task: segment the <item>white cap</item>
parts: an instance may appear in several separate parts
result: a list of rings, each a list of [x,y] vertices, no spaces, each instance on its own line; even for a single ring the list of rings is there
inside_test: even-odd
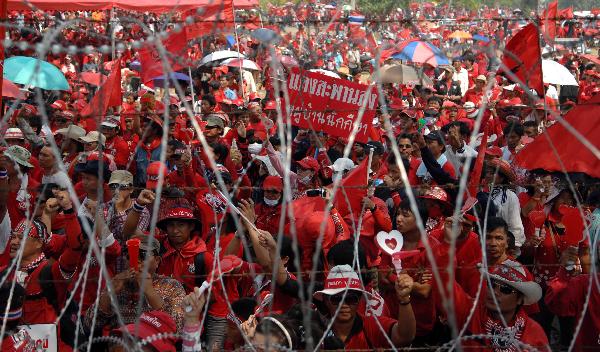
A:
[[[335,172],[349,171],[355,168],[355,164],[354,163],[351,159],[347,158],[339,158],[333,163],[334,164],[328,167],[332,168]]]

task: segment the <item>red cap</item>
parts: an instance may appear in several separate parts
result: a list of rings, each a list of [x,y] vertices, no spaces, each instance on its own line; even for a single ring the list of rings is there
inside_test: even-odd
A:
[[[311,157],[306,157],[296,163],[301,167],[305,169],[311,169],[315,171],[317,173],[320,167],[319,164],[317,160]]]
[[[265,105],[264,110],[276,110],[276,102],[272,100],[269,100]]]
[[[501,149],[497,146],[491,146],[486,150],[485,154],[491,156],[498,157],[498,158],[502,157],[503,153]]]
[[[66,108],[66,103],[62,100],[55,100],[50,106],[54,109],[61,110],[65,110]]]
[[[269,189],[274,190],[281,192],[283,191],[283,179],[277,176],[267,176],[263,182],[263,189],[265,190]]]
[[[129,324],[113,332],[120,335],[126,332],[136,337],[140,340],[144,340],[156,335],[168,333],[174,334],[177,330],[175,320],[165,311],[155,311],[144,312],[140,317],[138,325],[135,323]],[[149,343],[155,350],[163,352],[172,352],[176,351],[176,340],[172,337],[156,339],[150,339]]]
[[[168,172],[166,165],[158,161],[156,161],[149,164],[146,171],[147,175],[146,188],[153,189],[157,187],[161,170],[162,169],[163,177],[166,177]]]

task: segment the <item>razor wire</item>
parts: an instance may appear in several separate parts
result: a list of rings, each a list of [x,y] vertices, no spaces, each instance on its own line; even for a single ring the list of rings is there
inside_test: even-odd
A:
[[[286,215],[292,219],[298,215],[293,213],[293,208],[287,204],[292,198],[292,189],[294,185],[290,184],[289,172],[291,172],[292,154],[291,138],[292,134],[292,127],[290,119],[284,117],[283,111],[291,111],[291,103],[287,90],[284,90],[284,106],[277,106],[277,125],[282,128],[278,129],[280,135],[281,149],[286,152],[282,154],[285,167],[284,184],[284,190],[282,196],[288,202],[283,202],[282,209],[282,215],[279,225],[279,233],[282,234]],[[412,211],[416,218],[426,250],[427,257],[432,266],[432,271],[434,278],[439,286],[442,287],[442,282],[436,265],[436,261],[428,241],[426,232],[422,225],[419,213],[416,207],[415,197],[409,183],[407,171],[402,163],[395,137],[391,130],[387,129],[388,138],[391,142],[391,151],[396,157],[397,165],[401,171],[401,178],[411,203]],[[91,229],[85,229],[86,233],[90,234],[90,249],[86,255],[85,266],[87,269],[92,255],[96,255],[99,260],[101,270],[101,274],[97,280],[104,281],[110,289],[111,284],[110,276],[106,269],[106,264],[104,260],[104,248],[98,249],[92,236],[96,232]],[[174,72],[171,67],[169,60],[167,60],[168,54],[165,49],[163,44],[159,39],[165,36],[168,32],[162,32],[152,35],[150,29],[146,25],[147,23],[142,22],[135,18],[131,18],[131,23],[136,23],[144,28],[144,31],[148,33],[149,38],[152,38],[161,58],[165,75]],[[190,107],[187,101],[182,100],[183,105],[203,148],[209,156],[210,168],[216,169],[216,163],[211,151],[210,147],[205,139],[201,129],[193,114],[193,107]],[[152,206],[152,216],[150,228],[150,237],[153,238],[156,233],[156,223],[158,219],[158,213],[164,184],[163,177],[159,177],[159,182],[156,191],[157,196]],[[580,139],[584,144],[588,148],[597,156],[600,154],[594,146],[592,141],[588,141],[576,130],[571,126],[558,114],[550,110],[549,112],[554,116],[558,123],[563,124],[569,131]],[[161,146],[160,161],[164,163],[166,159],[166,155],[169,126],[172,120],[168,113],[168,109],[165,109],[163,116],[163,136],[161,140]],[[353,270],[362,271],[358,262],[358,242],[364,211],[361,211],[359,218],[352,221],[355,245]],[[358,112],[359,116],[354,125],[348,143],[344,149],[343,157],[348,157],[351,151],[351,147],[358,131],[359,124],[366,107],[366,102]],[[28,49],[34,47],[42,58],[45,54],[53,50],[51,44],[54,40],[53,36],[48,36],[49,41],[45,38],[41,46],[28,46],[17,44],[20,50],[22,48]],[[461,175],[459,187],[460,192],[453,212],[455,217],[459,212],[463,194],[466,187],[467,177],[466,172]],[[213,266],[219,268],[219,260],[217,259],[219,252],[220,230],[223,225],[223,219],[219,220],[215,218],[217,225],[214,234],[216,238],[216,242],[215,246],[216,250]],[[217,185],[220,192],[228,197],[228,208],[234,207],[232,201],[234,197],[229,193],[225,184],[219,173],[215,173],[217,180]],[[292,247],[295,253],[296,268],[300,268],[300,258],[295,226],[289,228],[292,235],[293,243]],[[312,297],[304,298],[303,279],[303,275],[298,275],[298,281],[301,288],[300,293],[300,300],[302,305],[312,303]],[[484,107],[477,116],[471,138],[475,137],[479,131],[480,126],[483,118],[485,106],[484,101]],[[164,91],[168,92],[172,82],[175,89],[179,96],[184,97],[183,90],[177,81],[165,80],[166,86]],[[321,240],[316,242],[317,247],[312,259],[313,267],[310,273],[319,273],[316,269],[321,244]],[[456,330],[457,328],[456,323],[452,323],[454,343],[458,343],[463,337],[467,324],[463,328],[460,332]],[[44,122],[48,125],[48,117],[45,110],[45,105],[39,94],[36,97]],[[483,257],[482,262],[485,269],[487,270],[487,266],[485,258],[485,243],[484,239],[486,219],[484,219],[484,224],[480,231],[482,235],[482,251]],[[453,297],[446,297],[444,289],[442,296],[443,302],[451,317]],[[59,163],[62,167],[62,160],[59,149],[51,135],[50,137],[52,149],[56,159],[61,159]],[[592,281],[596,270],[594,261],[592,261],[592,272],[590,276],[590,283],[586,299],[585,306],[587,306],[592,286]],[[307,26],[327,23],[327,27],[336,21],[333,20],[321,22],[313,20],[308,20],[301,22]],[[377,89],[379,93],[380,100],[383,101],[383,89],[380,82],[376,80],[376,86],[370,85],[368,90]],[[421,20],[405,19],[405,23],[413,26],[413,31],[418,34],[418,27],[416,23],[421,22]],[[228,309],[231,310],[231,303],[228,298],[222,275],[219,278],[225,296]],[[234,210],[231,213],[237,228],[242,229],[243,227]],[[246,255],[252,252],[245,239],[241,241]],[[456,236],[452,236],[450,256],[454,256],[454,249],[456,245]],[[113,305],[113,310],[120,319],[119,308],[116,300],[111,300]],[[141,313],[143,296],[143,292],[140,291],[140,300],[137,305],[138,309],[138,318]],[[325,213],[325,217],[329,216],[333,201],[329,198]],[[315,280],[313,276],[308,284],[308,292],[314,291]],[[335,194],[342,181],[338,179],[333,185],[332,193]],[[483,20],[487,21],[512,20],[504,18],[482,19],[475,18],[474,21]],[[325,230],[325,224],[324,222],[319,230],[319,239],[323,238]],[[577,331],[580,330],[584,315],[582,313],[577,325]],[[156,24],[167,26],[172,20],[167,21],[156,21]],[[145,260],[143,269],[143,273],[147,272],[149,268],[149,263]],[[274,59],[272,59],[271,65],[281,68],[281,64]],[[333,322],[339,311],[339,308],[331,319],[328,329],[332,326]],[[276,269],[279,258],[276,258],[272,277],[276,276]],[[473,313],[481,289],[480,285],[471,314]],[[576,202],[579,209],[582,209],[581,199],[576,196]],[[567,176],[567,179],[570,189],[575,190],[575,186]],[[281,247],[281,236],[277,236],[277,245],[278,251]],[[450,280],[453,281],[453,272],[449,264],[448,270],[450,274]],[[75,194],[72,185],[69,185],[69,192],[73,197]],[[22,241],[19,251],[21,255],[26,241]],[[305,326],[310,326],[308,324],[311,312],[309,311],[308,316],[305,321]],[[528,86],[514,77],[510,77],[525,87]],[[271,280],[271,292],[274,292],[275,281]],[[280,85],[280,80],[273,80],[273,83],[276,87]],[[456,233],[458,224],[454,223],[452,232]],[[62,27],[71,26],[71,21],[63,23]],[[91,340],[86,343],[88,351],[91,349]],[[80,207],[79,201],[74,200],[74,207]],[[18,268],[21,257],[20,256],[14,265]],[[572,338],[570,349],[572,349],[576,338]],[[547,134],[543,133],[550,143],[553,145]],[[86,23],[86,20],[78,20],[74,22]],[[377,23],[386,23],[386,20],[378,20]],[[486,88],[487,92],[491,87],[491,81]],[[98,193],[101,199],[102,190],[99,188]],[[319,348],[319,342],[314,347],[315,351]],[[269,44],[269,49],[273,54],[273,47]],[[79,285],[81,278],[79,276],[76,286]],[[69,298],[70,301],[74,295],[75,289]],[[9,114],[3,118],[5,124]],[[99,186],[100,188],[103,180],[99,180]],[[526,89],[525,93],[533,97]],[[307,330],[309,340],[311,332]],[[585,235],[590,240],[590,233]],[[120,17],[119,21],[127,21]],[[161,176],[165,176],[161,168]],[[51,20],[60,23],[55,18]],[[141,142],[141,137],[139,142],[137,147],[139,147]],[[139,317],[136,325],[139,326]],[[460,349],[459,344],[454,346]],[[468,165],[472,160],[467,160]],[[98,290],[102,287],[99,283]],[[391,350],[396,350],[393,345]],[[241,182],[241,176],[237,183]],[[362,275],[358,276],[362,281]],[[234,193],[237,188],[238,187],[234,187]],[[96,300],[100,297],[98,293]],[[96,116],[97,119],[103,116]],[[556,153],[554,146],[553,153]],[[54,33],[59,33],[57,29]],[[253,260],[249,256],[248,260]],[[2,280],[6,280],[6,275]],[[507,322],[502,322],[505,326]],[[487,201],[492,202],[491,198]],[[346,289],[343,296],[347,293]],[[169,97],[166,94],[165,99]],[[84,291],[81,294],[83,298]],[[88,281],[85,279],[84,284]],[[103,51],[107,51],[105,47]],[[81,301],[79,308],[81,309]],[[111,291],[111,296],[114,295]],[[384,119],[389,117],[385,116]]]

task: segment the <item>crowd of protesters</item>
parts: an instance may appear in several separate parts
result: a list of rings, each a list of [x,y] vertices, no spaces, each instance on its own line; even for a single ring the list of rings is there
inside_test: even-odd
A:
[[[106,53],[73,54],[49,53],[46,59],[60,68],[71,84],[70,91],[50,92],[24,88],[22,101],[5,100],[0,168],[0,305],[3,351],[31,351],[35,342],[23,326],[56,323],[58,351],[91,347],[93,351],[115,351],[136,346],[144,351],[257,350],[371,350],[415,347],[434,350],[460,335],[459,345],[469,350],[493,351],[546,350],[573,345],[576,351],[600,350],[599,275],[600,190],[597,180],[587,175],[520,168],[514,157],[575,106],[592,100],[600,90],[600,58],[569,47],[546,48],[542,55],[566,66],[580,84],[576,93],[547,83],[542,97],[498,71],[498,51],[529,17],[518,11],[510,13],[520,20],[499,22],[487,7],[477,14],[445,7],[413,7],[366,25],[380,40],[366,41],[328,7],[310,5],[272,7],[260,17],[254,10],[241,15],[239,42],[232,45],[224,35],[212,35],[189,44],[186,57],[193,62],[212,52],[232,46],[264,68],[253,72],[219,64],[195,70],[182,95],[139,80],[139,54],[131,43],[145,37],[140,25],[123,25],[125,16],[133,16],[159,30],[166,17],[117,11],[111,22],[109,12],[61,13],[21,12],[9,14],[18,24],[37,23],[29,29],[10,29],[10,39],[35,43],[56,22],[82,17],[90,19],[62,32],[58,42],[64,45],[109,45],[107,27],[116,26],[117,40],[130,43],[117,51],[122,67],[122,103],[99,115],[81,116],[97,87],[80,81],[81,72],[111,72]],[[441,46],[457,28],[490,37],[484,46],[473,41],[463,42],[448,66],[422,67],[434,85],[382,84],[383,97],[372,126],[370,142],[362,143],[286,125],[285,74],[292,67],[329,70],[350,81],[369,84],[377,66],[395,62],[374,49],[423,35]],[[345,188],[345,192],[364,192],[359,209],[341,209],[333,199],[339,187],[365,164],[368,178],[361,189]],[[396,271],[394,261],[377,244],[376,234],[396,230],[403,235],[402,271]],[[271,52],[247,32],[264,25],[281,32],[281,40]],[[574,20],[560,30],[564,36],[589,37],[597,22]],[[34,50],[13,46],[6,55],[33,55]],[[487,132],[473,135],[478,119],[486,121]],[[476,186],[468,192],[460,184],[464,175]],[[457,23],[427,26],[441,18],[457,19]],[[482,170],[476,173],[478,155],[482,154]],[[464,25],[474,14],[483,20]],[[43,94],[44,105],[39,104],[35,94]]]

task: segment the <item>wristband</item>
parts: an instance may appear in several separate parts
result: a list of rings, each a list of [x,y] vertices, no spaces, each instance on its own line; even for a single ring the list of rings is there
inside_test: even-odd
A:
[[[0,179],[3,179],[8,178],[8,174],[7,170],[0,170]]]
[[[133,210],[140,213],[144,211],[145,207],[139,204],[136,199],[133,204]]]
[[[400,301],[399,302],[400,305],[405,305],[403,306],[410,304],[411,302],[410,295],[406,298],[408,299],[404,302]]]
[[[71,208],[67,209],[63,209],[63,214],[73,214],[74,212],[74,210],[72,206]]]

